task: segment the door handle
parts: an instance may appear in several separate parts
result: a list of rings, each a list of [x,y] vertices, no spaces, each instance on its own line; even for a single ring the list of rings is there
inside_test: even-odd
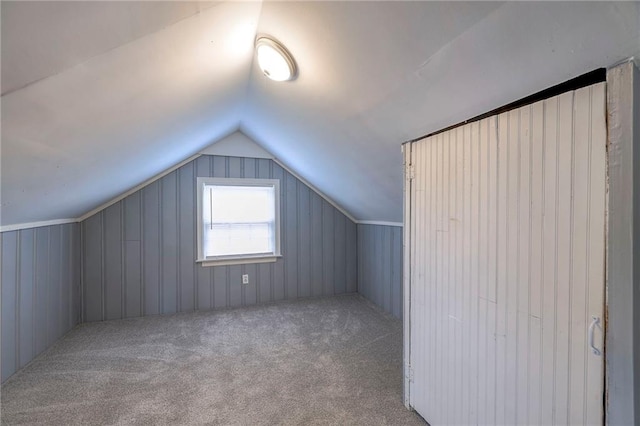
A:
[[[599,349],[595,347],[594,340],[594,335],[595,329],[596,327],[601,328],[600,323],[600,318],[596,316],[592,316],[592,321],[589,327],[588,332],[588,342],[591,349],[594,355],[600,356],[602,353]]]

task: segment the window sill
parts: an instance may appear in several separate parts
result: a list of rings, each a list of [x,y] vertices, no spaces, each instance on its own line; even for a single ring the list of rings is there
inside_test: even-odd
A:
[[[252,264],[276,262],[280,258],[283,256],[279,255],[260,255],[258,256],[237,256],[220,258],[198,259],[197,258],[196,263],[200,263],[202,267],[220,266],[229,265]]]

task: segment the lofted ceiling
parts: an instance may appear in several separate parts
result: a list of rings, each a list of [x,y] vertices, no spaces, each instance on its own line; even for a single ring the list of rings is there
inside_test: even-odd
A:
[[[402,218],[402,171],[400,143],[464,120],[600,67],[606,67],[633,56],[640,57],[640,3],[416,2],[14,2],[1,1],[2,56],[0,225],[8,225],[79,217],[239,129],[359,220],[400,222]],[[253,61],[253,41],[260,32],[272,35],[288,46],[300,69],[297,80],[280,84],[264,78]]]

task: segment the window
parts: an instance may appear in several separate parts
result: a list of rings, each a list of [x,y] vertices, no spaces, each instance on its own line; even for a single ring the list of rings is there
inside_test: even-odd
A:
[[[198,242],[198,262],[202,262],[204,266],[230,264],[271,262],[280,256],[279,189],[279,180],[258,179],[197,178]]]

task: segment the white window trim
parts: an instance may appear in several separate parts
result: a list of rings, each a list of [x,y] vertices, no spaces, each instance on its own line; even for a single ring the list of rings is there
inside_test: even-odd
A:
[[[274,262],[281,257],[281,233],[280,210],[281,199],[280,196],[280,181],[277,179],[259,179],[229,178],[197,177],[196,194],[197,202],[196,211],[197,233],[197,257],[196,262],[201,264],[202,267],[229,265],[248,264]],[[209,257],[205,257],[203,251],[203,222],[202,205],[203,191],[205,185],[234,186],[255,186],[259,187],[270,186],[274,187],[275,193],[275,252],[272,254],[255,254]]]

